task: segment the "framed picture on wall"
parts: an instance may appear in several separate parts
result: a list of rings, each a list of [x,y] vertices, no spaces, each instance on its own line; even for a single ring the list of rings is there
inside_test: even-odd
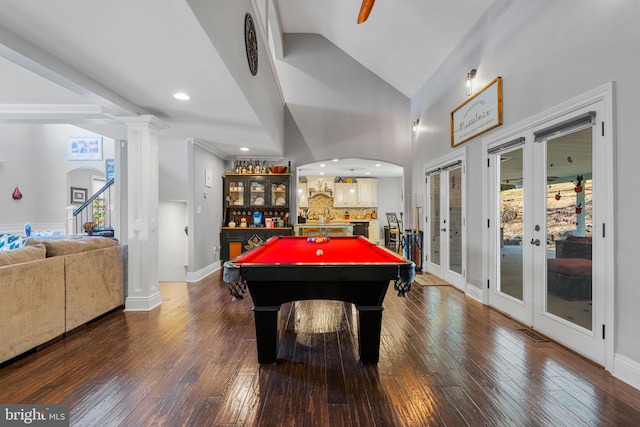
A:
[[[75,161],[99,161],[103,160],[103,150],[102,137],[69,137],[69,154],[68,159]]]
[[[84,188],[72,187],[71,188],[71,192],[70,197],[72,205],[73,204],[81,204],[86,202],[87,198],[88,190]]]

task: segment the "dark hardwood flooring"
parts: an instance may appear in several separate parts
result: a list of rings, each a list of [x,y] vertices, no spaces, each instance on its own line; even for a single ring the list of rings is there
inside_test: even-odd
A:
[[[618,380],[598,366],[552,342],[536,342],[517,330],[521,325],[471,299],[450,286],[414,286],[407,298],[398,298],[390,287],[385,303],[379,365],[361,365],[357,358],[357,314],[349,303],[309,301],[282,305],[281,314],[282,333],[278,365],[257,365],[251,297],[233,303],[218,273],[196,284],[162,283],[163,306],[147,313],[118,311],[38,351],[0,368],[0,403],[68,403],[72,426],[513,426],[631,426],[640,424],[640,392]]]

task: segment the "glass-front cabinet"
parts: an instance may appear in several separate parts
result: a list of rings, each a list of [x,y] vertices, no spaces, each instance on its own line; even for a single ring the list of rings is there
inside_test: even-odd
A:
[[[225,204],[227,207],[232,206],[245,206],[245,196],[244,198],[245,191],[244,180],[236,179],[231,179],[225,182],[225,189],[227,197],[225,198],[226,202]]]
[[[226,175],[224,178],[224,184],[225,190],[224,199],[226,208],[243,207],[269,208],[282,207],[289,208],[290,179],[291,175],[277,174],[279,175],[242,175],[232,176]]]
[[[289,220],[291,182],[292,174],[227,174],[223,176],[224,200],[224,208],[222,234],[221,240],[222,246],[221,255],[223,260],[231,259],[243,252],[261,243],[274,235],[290,235],[292,230]]]
[[[263,206],[267,205],[266,199],[267,197],[265,189],[265,181],[261,178],[249,178],[249,206],[254,207]]]
[[[270,199],[273,207],[281,207],[288,206],[289,202],[289,189],[287,183],[279,182],[270,182]]]

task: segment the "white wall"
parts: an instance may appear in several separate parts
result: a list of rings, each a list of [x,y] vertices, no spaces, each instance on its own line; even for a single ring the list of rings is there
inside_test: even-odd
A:
[[[259,32],[262,24],[252,7],[253,0],[216,1],[202,0],[188,0],[189,4],[229,71],[244,94],[262,125],[267,131],[274,145],[281,154],[284,150],[284,114],[283,109],[284,103],[282,99],[276,77],[269,63],[268,55],[261,53],[269,51],[265,44],[266,38],[258,33],[259,71],[254,77],[249,73],[246,56],[246,49],[243,35],[243,26],[246,13],[252,13]]]
[[[615,82],[615,109],[614,113],[616,144],[614,175],[615,185],[616,269],[615,274],[616,298],[616,353],[640,371],[640,341],[637,334],[640,312],[637,308],[640,296],[635,265],[640,229],[637,225],[640,199],[634,196],[640,146],[638,142],[637,119],[640,90],[637,84],[640,67],[640,57],[637,53],[640,42],[640,3],[635,0],[620,0],[613,2],[586,0],[580,2],[543,0],[528,2],[498,0],[465,40],[412,101],[412,116],[420,117],[421,132],[414,144],[413,179],[414,192],[423,185],[422,165],[450,152],[449,113],[465,100],[463,83],[465,74],[472,68],[478,69],[477,86],[481,87],[497,76],[503,77],[504,128],[611,81]],[[481,148],[482,136],[466,143],[468,212],[481,212],[482,200],[486,195],[482,187],[483,157]],[[470,285],[480,288],[485,281],[482,277],[483,243],[482,232],[485,221],[481,215],[467,215],[468,265],[467,278]]]
[[[402,178],[380,178],[378,182],[379,190],[379,201],[377,211],[381,229],[380,231],[381,241],[384,239],[384,227],[388,225],[386,217],[386,212],[395,212],[399,216],[400,212],[404,213],[404,203],[402,190],[404,184]]]
[[[307,163],[334,158],[356,158],[377,159],[405,166],[406,175],[411,164],[410,142],[409,99],[372,73],[320,35],[308,34],[285,34],[284,58],[275,62],[287,104],[285,112],[285,157],[292,162],[294,168]]]
[[[189,272],[188,276],[198,278],[206,274],[211,268],[216,268],[220,258],[220,235],[223,211],[223,188],[222,177],[225,171],[225,164],[224,160],[195,143],[190,143],[188,149],[190,167],[188,204],[190,208],[189,213]],[[213,180],[211,188],[205,185],[205,170],[212,171]]]
[[[158,147],[159,189],[159,266],[158,277],[159,281],[185,281],[188,265],[188,237],[184,230],[188,223],[188,207],[187,203],[189,166],[188,159],[188,144],[186,140],[180,141],[160,141]]]
[[[188,220],[188,210],[186,202],[160,202],[159,207],[159,271],[158,273],[159,281],[177,281],[184,282],[186,279],[186,274],[188,263],[188,238],[185,230]]]
[[[158,146],[159,178],[159,199],[161,202],[168,201],[181,201],[186,202],[187,198],[187,191],[189,168],[187,152],[187,141],[184,140],[180,141],[160,141]]]
[[[220,229],[223,211],[222,198],[222,176],[225,171],[225,161],[192,140],[186,141],[164,141],[159,144],[160,225],[160,262],[159,281],[197,281],[218,267],[220,256]],[[213,179],[211,187],[206,187],[205,174],[206,170],[211,171]],[[188,237],[183,231],[188,226]]]
[[[104,173],[104,161],[68,161],[69,136],[98,136],[97,134],[69,125],[42,125],[0,124],[0,160],[4,161],[0,166],[0,231],[21,230],[25,221],[30,221],[34,230],[51,229],[64,230],[66,218],[66,207],[70,205],[70,184],[67,180],[68,173],[76,168],[90,169]],[[114,141],[109,138],[103,138],[103,159],[114,158]],[[17,185],[24,197],[20,200],[12,200],[11,194]],[[90,179],[83,185],[77,185],[90,190]]]

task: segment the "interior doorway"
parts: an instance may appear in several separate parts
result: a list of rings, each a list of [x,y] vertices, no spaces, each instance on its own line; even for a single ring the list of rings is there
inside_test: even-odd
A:
[[[385,214],[390,211],[404,216],[406,225],[410,219],[404,211],[404,167],[390,162],[374,159],[352,158],[336,158],[295,166],[295,185],[292,185],[296,209],[291,211],[298,213],[297,223],[315,220],[319,215],[327,216],[332,223],[348,222],[354,224],[353,233],[359,233],[362,226],[365,231],[361,233],[375,242],[385,244],[389,239],[389,230]],[[329,209],[317,209],[312,205],[324,196],[329,200],[323,205]],[[366,185],[376,180],[376,185]]]

